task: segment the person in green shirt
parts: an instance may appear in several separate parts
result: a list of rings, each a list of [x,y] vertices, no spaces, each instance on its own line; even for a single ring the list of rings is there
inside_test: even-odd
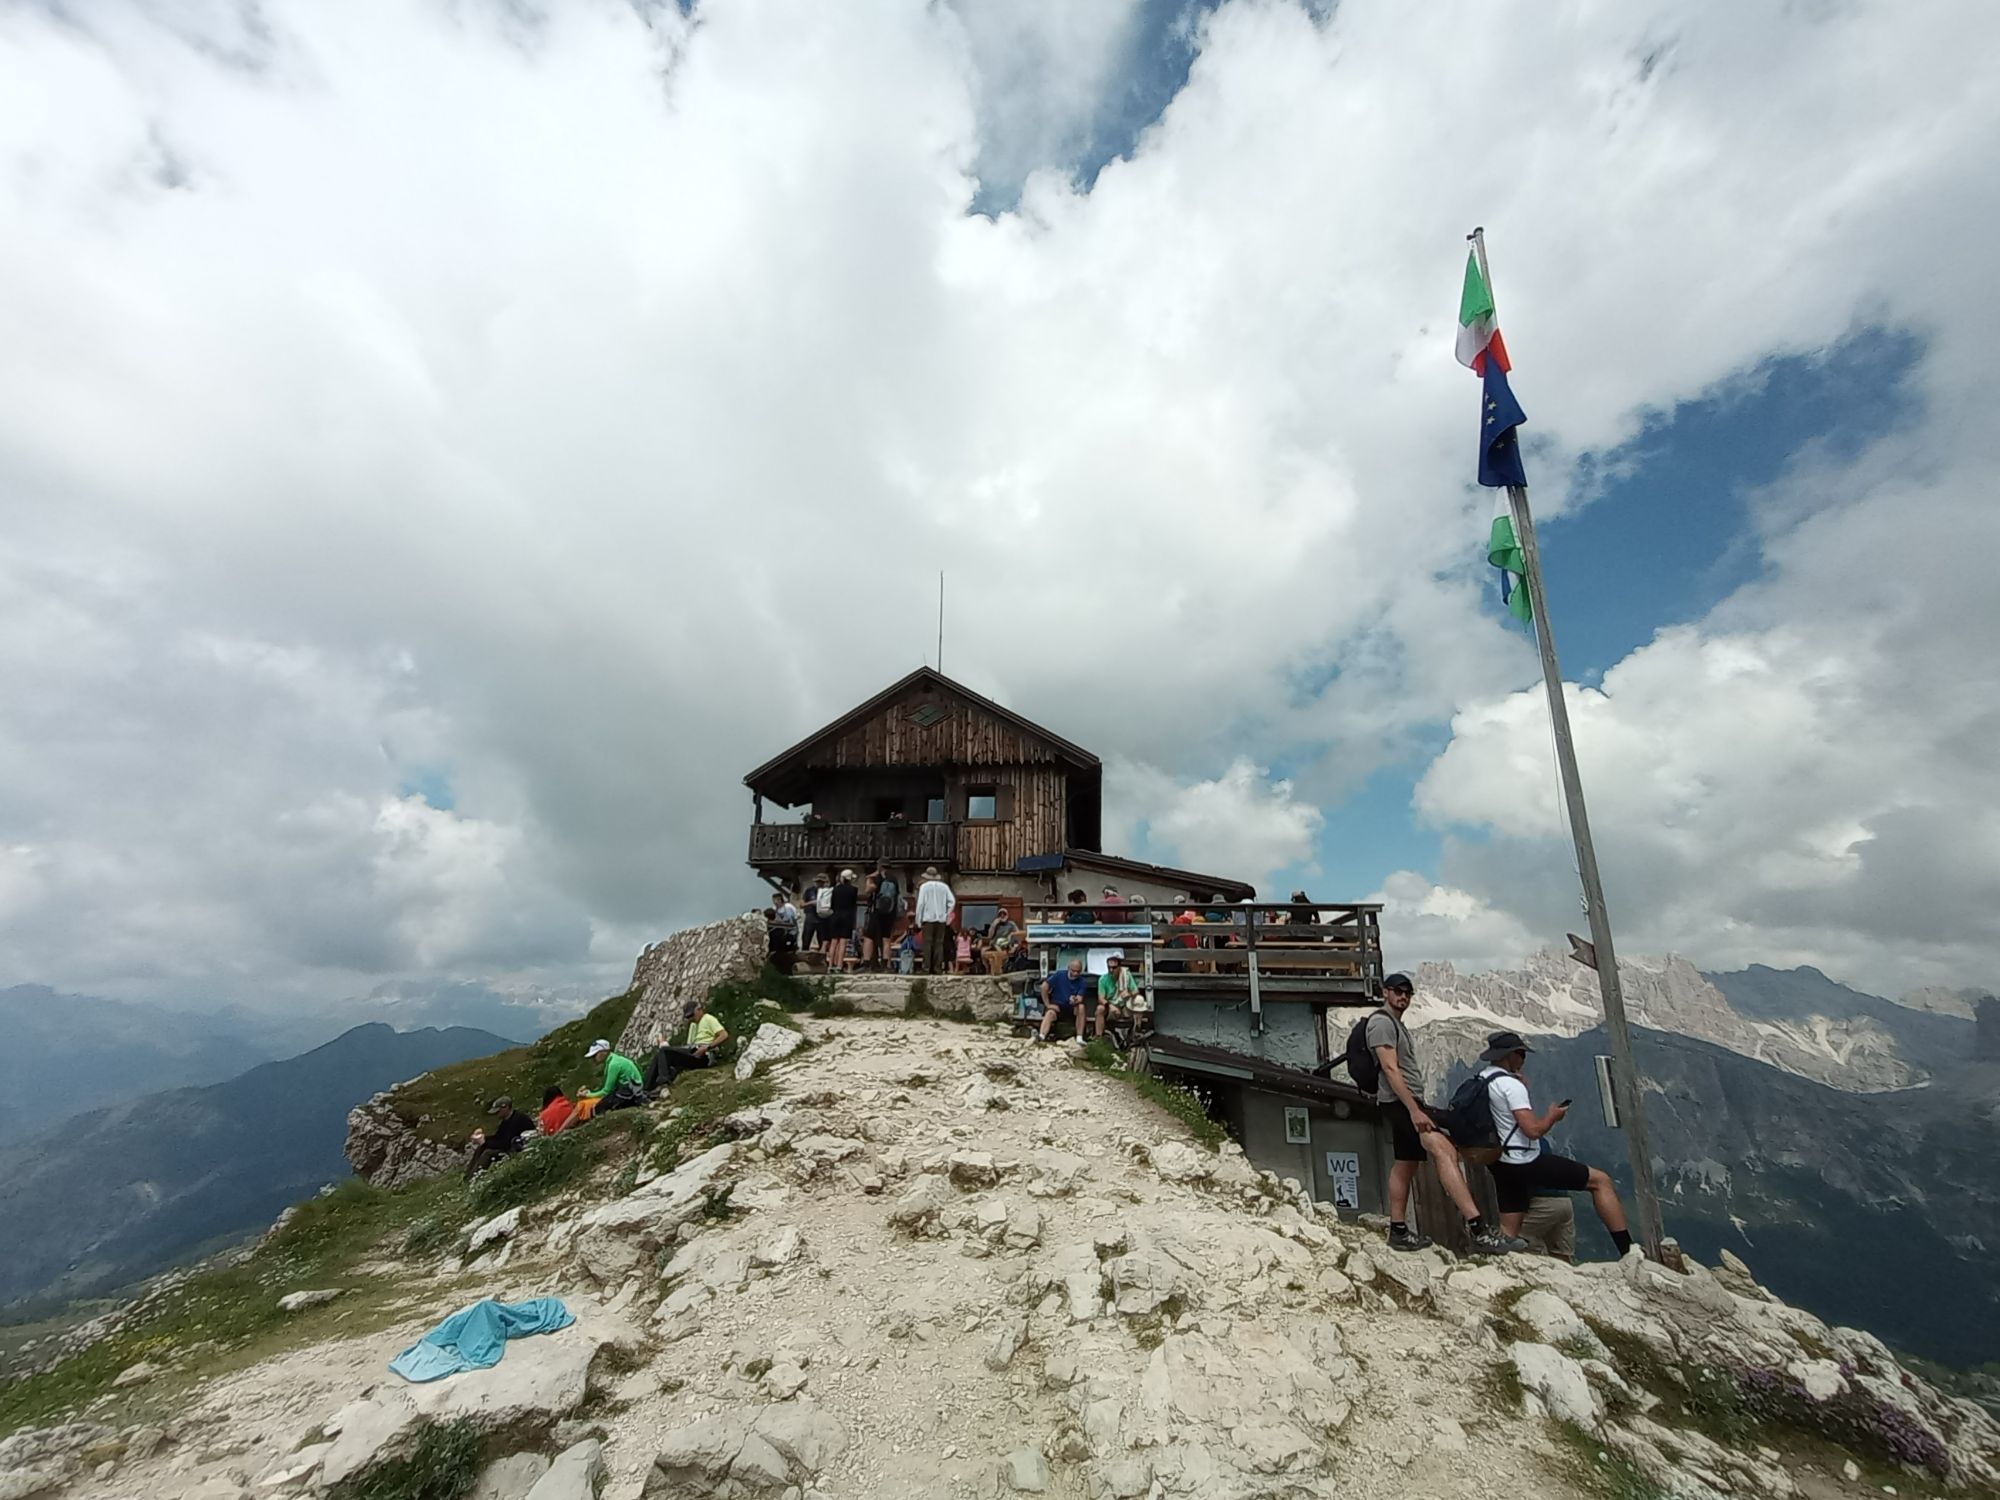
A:
[[[653,1056],[646,1069],[644,1084],[649,1092],[671,1084],[682,1071],[712,1066],[716,1049],[729,1040],[730,1035],[719,1019],[707,1013],[703,1001],[697,1000],[687,1004],[682,1013],[687,1026],[684,1046],[670,1046],[664,1036],[658,1038]]]
[[[1126,964],[1121,954],[1113,954],[1107,960],[1107,972],[1098,978],[1098,1001],[1095,1016],[1095,1036],[1101,1040],[1106,1034],[1107,1020],[1114,1017],[1122,1023],[1129,1020],[1133,1012],[1147,1008],[1137,976]]]
[[[602,1086],[597,1092],[582,1092],[578,1098],[594,1101],[596,1113],[644,1104],[646,1100],[642,1076],[636,1064],[630,1059],[613,1051],[608,1040],[601,1038],[594,1041],[586,1051],[586,1062],[600,1057],[605,1057],[605,1072]]]

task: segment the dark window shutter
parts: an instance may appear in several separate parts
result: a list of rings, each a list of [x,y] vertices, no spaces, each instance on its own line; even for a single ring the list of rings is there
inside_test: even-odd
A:
[[[1011,821],[1015,819],[1016,789],[1012,784],[1001,784],[996,789],[996,805],[995,816],[997,821]]]

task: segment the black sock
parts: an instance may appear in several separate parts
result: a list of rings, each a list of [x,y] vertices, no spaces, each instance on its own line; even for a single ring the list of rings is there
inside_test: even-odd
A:
[[[1390,1225],[1390,1229],[1392,1233],[1400,1233],[1407,1230],[1407,1225],[1406,1221],[1400,1220],[1391,1220]]]
[[[1612,1230],[1610,1234],[1616,1249],[1621,1257],[1628,1252],[1633,1243],[1630,1233],[1624,1230]]]

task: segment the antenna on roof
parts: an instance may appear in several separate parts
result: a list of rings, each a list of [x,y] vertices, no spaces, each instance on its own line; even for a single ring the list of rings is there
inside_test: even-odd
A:
[[[942,662],[942,647],[944,635],[944,617],[945,573],[940,569],[939,586],[938,625],[936,668],[941,674]]]

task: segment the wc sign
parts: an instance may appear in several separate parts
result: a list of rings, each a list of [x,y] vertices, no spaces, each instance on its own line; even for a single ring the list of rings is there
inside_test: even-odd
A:
[[[1328,1151],[1324,1156],[1333,1202],[1336,1208],[1359,1209],[1360,1153]]]

